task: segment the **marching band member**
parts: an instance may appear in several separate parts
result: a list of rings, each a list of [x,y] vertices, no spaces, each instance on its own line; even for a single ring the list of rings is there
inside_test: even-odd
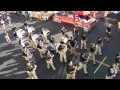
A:
[[[75,23],[75,25],[73,26],[75,26],[73,30],[73,35],[78,42],[79,29],[77,23]]]
[[[39,34],[41,41],[45,42],[43,32],[44,31],[40,31],[40,34]]]
[[[107,35],[104,39],[108,41],[109,42],[110,41],[111,33],[111,25],[110,23],[106,30],[106,33]]]
[[[61,37],[61,41],[63,41],[66,45],[68,42],[68,35],[66,34]]]
[[[28,60],[27,65],[27,73],[31,79],[38,79],[37,74],[36,76],[36,71],[37,65],[34,64],[29,62]]]
[[[26,27],[27,25],[26,29],[28,29],[28,34],[33,33],[35,32],[35,28],[33,27],[29,27],[27,24]]]
[[[25,38],[26,34],[26,32],[22,29],[16,29],[16,34],[18,38],[17,39],[18,43],[19,41],[19,39]]]
[[[16,32],[18,29],[14,24],[12,30],[15,38],[17,39],[17,33]]]
[[[28,49],[27,51],[27,56],[28,60],[32,63],[36,63],[36,61],[33,55],[33,53],[31,53]]]
[[[19,39],[19,44],[21,47],[21,48],[25,47],[29,45],[29,42],[27,38],[21,38],[23,39]]]
[[[28,48],[24,47],[22,49],[22,57],[25,58],[26,61],[30,61],[29,60],[27,56],[27,49]]]
[[[23,47],[22,50],[22,56],[28,63],[28,61],[32,63],[36,63],[36,61],[34,59],[33,54],[29,51],[30,50],[25,47]]]
[[[63,44],[65,43],[61,41],[56,47],[56,51],[60,54],[60,61],[63,62],[63,57],[64,59],[64,61],[67,62],[66,55],[67,49],[67,45]]]
[[[65,28],[66,27],[62,27],[61,31],[59,31],[63,34],[61,35],[65,35],[67,31]]]
[[[86,47],[86,41],[87,41],[85,33],[82,33],[81,36],[81,48],[82,50],[84,46],[84,49],[88,49]]]
[[[37,48],[37,42],[38,42],[40,38],[38,34],[33,34],[31,37],[34,49],[35,48]]]
[[[28,17],[31,21],[32,19],[32,11],[28,11]]]
[[[2,14],[3,18],[6,18],[7,14],[7,11],[2,11]]]
[[[76,69],[77,71],[77,66],[74,65],[72,60],[70,60],[69,62],[68,60],[67,69],[67,75],[66,79],[75,79]]]
[[[69,40],[70,44],[70,50],[71,54],[76,52],[77,45],[77,41],[71,37],[70,42]]]
[[[1,24],[5,24],[5,22],[1,17],[0,22]]]
[[[51,51],[55,51],[56,49],[56,45],[55,38],[51,35],[50,34],[50,39],[49,40],[51,48]]]
[[[30,26],[27,25],[29,24],[24,21],[24,27],[25,31],[28,31],[28,27]]]
[[[78,27],[76,23],[75,26],[73,30],[73,35],[75,36],[79,34]]]
[[[33,27],[26,27],[26,28],[28,32],[28,36],[31,41],[31,36],[34,34],[35,30],[35,28]]]
[[[116,77],[117,71],[116,69],[113,65],[109,67],[107,72],[106,79],[114,79]]]
[[[8,34],[4,29],[4,34],[5,38],[8,43],[12,43],[11,42],[10,38]]]
[[[29,37],[29,39],[33,44],[32,40],[32,37],[33,33],[30,33],[28,37]]]
[[[89,58],[90,60],[90,56],[93,61],[93,64],[96,64],[95,59],[96,51],[96,47],[94,43],[91,43],[90,46]]]
[[[24,57],[26,61],[28,61],[32,63],[36,63],[35,59],[33,55],[30,51],[28,51],[30,50],[25,47],[22,48],[23,53],[23,57]]]
[[[43,58],[44,53],[47,47],[45,47],[44,43],[40,40],[39,44],[38,42],[37,44],[37,48],[40,54],[40,57]]]
[[[84,69],[84,73],[87,74],[88,74],[87,69],[88,57],[86,54],[87,53],[84,53],[80,55],[79,58],[79,67],[77,69],[78,71],[83,68]]]
[[[4,30],[6,30],[6,28],[4,20],[1,20],[2,28]]]
[[[118,51],[116,54],[116,57],[113,65],[118,73],[119,70],[120,60],[120,53]]]
[[[8,25],[12,26],[11,21],[10,15],[8,13],[7,16],[6,21],[10,24]]]
[[[45,43],[46,42],[47,43],[48,42],[47,35],[51,32],[47,29],[42,28],[42,34],[41,32],[42,36],[42,37]]]
[[[56,69],[53,63],[53,59],[54,55],[51,53],[50,52],[48,49],[46,53],[46,58],[47,68],[50,69],[50,65],[54,71],[55,69],[56,71]]]
[[[96,54],[99,53],[99,55],[102,55],[101,48],[103,46],[103,42],[101,37],[98,37],[96,47]]]

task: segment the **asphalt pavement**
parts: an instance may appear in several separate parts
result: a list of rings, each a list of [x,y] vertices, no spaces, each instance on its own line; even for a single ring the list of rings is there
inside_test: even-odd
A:
[[[6,27],[6,28],[14,45],[7,44],[2,32],[1,25],[0,28],[0,70],[0,79],[29,79],[27,74],[26,71],[26,64],[24,58],[22,58],[22,53],[20,47],[18,46],[11,30],[11,28],[8,24]],[[91,42],[95,42],[96,44],[97,37],[100,36],[105,37],[105,31],[108,23],[111,23],[112,25],[112,37],[110,42],[108,44],[105,40],[104,43],[104,45],[102,49],[103,55],[101,56],[96,56],[96,59],[101,62],[104,58],[105,57],[107,56],[107,58],[104,63],[108,65],[112,65],[114,61],[116,51],[120,51],[120,31],[118,34],[117,29],[117,23],[120,18],[117,14],[117,16],[113,15],[109,15],[109,16],[99,20],[94,28],[88,33],[87,34],[88,41],[87,42],[87,47],[89,50],[89,45]],[[24,20],[28,22],[29,25],[35,27],[36,29],[35,33],[39,33],[40,32],[42,27],[49,29],[52,35],[53,34],[56,40],[58,43],[61,37],[60,34],[60,29],[64,26],[68,31],[69,34],[73,30],[73,26],[62,24],[55,22],[52,21],[52,19],[48,21],[40,21],[37,19],[29,20],[24,18],[26,17],[22,16],[17,16],[12,13],[10,15],[12,19],[12,23],[16,25],[17,27],[22,28],[23,28],[23,24]],[[55,66],[57,70],[56,71],[48,70],[46,67],[46,62],[40,58],[39,52],[36,50],[34,50],[30,45],[30,50],[32,51],[35,58],[37,62],[37,70],[36,72],[39,79],[65,79],[66,77],[66,63],[61,63],[59,59],[59,54],[56,54],[55,52],[55,56],[53,61]],[[107,69],[108,67],[104,65],[101,66],[96,73],[96,74],[93,73],[100,63],[98,63],[95,65],[94,66],[92,62],[89,62],[88,65],[88,70],[89,74],[88,75],[84,75],[83,70],[78,71],[76,77],[78,79],[105,79],[105,76],[107,72]],[[67,53],[67,58],[75,60],[74,57],[70,57],[69,50]],[[79,49],[78,47],[77,52],[79,53],[84,52]],[[82,29],[80,27],[79,32],[82,33]],[[120,78],[119,74],[116,78],[117,79],[119,79]],[[80,48],[80,42],[79,40],[78,45]]]

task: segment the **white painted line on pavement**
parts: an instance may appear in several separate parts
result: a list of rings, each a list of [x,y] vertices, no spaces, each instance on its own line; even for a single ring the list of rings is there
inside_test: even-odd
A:
[[[94,72],[94,74],[95,74],[103,63],[107,58],[107,56],[106,56],[99,65]]]

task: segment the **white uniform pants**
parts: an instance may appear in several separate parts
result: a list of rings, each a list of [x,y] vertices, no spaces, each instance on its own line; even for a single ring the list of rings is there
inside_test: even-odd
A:
[[[10,26],[12,26],[11,20],[8,20]]]
[[[86,41],[85,40],[81,40],[81,49],[83,49],[83,46],[85,50],[86,48]]]
[[[75,79],[75,73],[71,74],[67,74],[66,80],[67,79]]]
[[[108,77],[106,74],[106,79],[114,79],[112,77]]]
[[[43,35],[44,41],[45,42],[47,42],[48,41],[47,36],[48,35]]]
[[[117,74],[119,70],[119,64],[115,64],[114,62],[113,66],[115,67],[116,71]]]
[[[37,49],[37,41],[34,41],[34,44]]]
[[[50,66],[51,66],[53,70],[57,70],[56,69],[54,65],[52,60],[46,60],[48,70],[49,68],[50,70]]]
[[[5,37],[6,41],[9,43],[11,43],[11,41],[8,35],[6,36]]]
[[[37,48],[37,42],[32,40],[31,41],[34,48]]]
[[[71,54],[76,52],[76,47],[71,47],[70,52],[71,50]]]
[[[38,79],[38,78],[35,71],[30,71],[32,72],[28,71],[27,72],[28,74],[31,79]]]
[[[40,57],[43,58],[43,49],[38,49],[40,54]]]
[[[79,65],[78,69],[76,70],[79,70],[83,68],[84,69],[84,73],[87,74],[88,73],[87,70],[87,64],[84,64],[80,62]]]
[[[67,62],[66,55],[66,53],[60,53],[60,61],[63,62],[63,58],[65,62]]]
[[[92,59],[93,60],[93,64],[96,64],[95,59],[95,53],[91,53],[90,51],[89,55],[89,59]]]
[[[96,54],[99,53],[97,54],[102,55],[101,48],[101,46],[100,45],[96,45]]]

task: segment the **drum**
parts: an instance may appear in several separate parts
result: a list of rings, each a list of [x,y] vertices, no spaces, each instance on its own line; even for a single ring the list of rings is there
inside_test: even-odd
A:
[[[43,32],[44,35],[50,35],[50,30],[48,29],[44,29]]]
[[[29,33],[34,33],[35,32],[35,28],[33,27],[28,27],[28,33],[31,34]]]
[[[25,47],[29,45],[29,40],[27,38],[23,38],[21,41],[21,46],[24,47]]]
[[[40,39],[39,35],[38,34],[34,34],[33,36],[32,34],[32,39],[34,42]]]
[[[16,33],[19,39],[20,38],[21,39],[26,37],[26,32],[22,29],[18,29],[18,31],[16,31]]]

